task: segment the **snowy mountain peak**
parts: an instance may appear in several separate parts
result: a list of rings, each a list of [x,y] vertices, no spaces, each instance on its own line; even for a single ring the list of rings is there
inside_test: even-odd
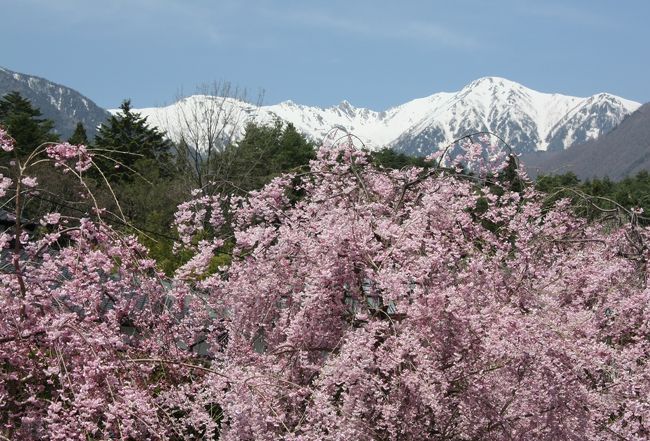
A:
[[[355,116],[356,112],[356,108],[350,104],[347,100],[343,100],[338,106],[335,106],[335,109],[352,118]]]
[[[585,98],[538,92],[508,79],[494,76],[487,76],[473,81],[457,92],[442,92],[408,102],[380,112],[354,106],[346,100],[334,106],[326,108],[313,107],[286,101],[275,105],[256,107],[239,101],[221,98],[223,105],[242,110],[247,119],[240,128],[250,121],[266,124],[278,119],[292,123],[297,129],[318,142],[334,127],[356,134],[370,149],[389,147],[408,154],[424,155],[432,152],[454,140],[473,132],[486,130],[496,133],[508,142],[516,151],[525,152],[540,150],[560,150],[599,136],[615,127],[625,116],[638,108],[641,104],[606,93],[601,93]],[[173,134],[179,131],[167,122],[175,120],[169,116],[185,105],[185,101],[166,107],[139,110],[153,123]]]
[[[605,92],[601,92],[588,98],[588,102],[591,103],[599,102],[608,103],[614,106],[635,107],[639,108],[639,103],[622,98]]]
[[[488,88],[488,89],[495,88],[507,89],[516,88],[525,88],[520,84],[502,77],[494,76],[485,76],[487,77],[482,77],[471,82],[462,89]]]

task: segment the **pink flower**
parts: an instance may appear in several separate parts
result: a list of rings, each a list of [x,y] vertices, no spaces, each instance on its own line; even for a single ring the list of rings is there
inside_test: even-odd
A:
[[[475,178],[447,173],[422,173],[422,169],[388,171],[374,167],[366,154],[347,142],[319,150],[308,174],[278,177],[262,189],[237,197],[198,192],[178,207],[175,222],[185,263],[171,279],[162,275],[137,238],[86,217],[77,221],[49,212],[40,222],[46,225],[69,222],[69,228],[34,234],[20,228],[21,253],[4,252],[0,283],[0,379],[0,402],[3,437],[30,441],[51,438],[328,440],[345,439],[527,439],[642,440],[649,434],[648,320],[650,300],[644,255],[650,236],[650,228],[634,223],[622,226],[577,218],[566,199],[550,207],[532,185],[520,194],[495,182],[482,188]],[[476,176],[501,169],[479,147],[469,144],[463,166]],[[0,249],[17,240],[11,211],[1,217],[9,228],[0,235]],[[78,161],[79,150],[64,145],[52,150],[54,161]],[[0,175],[0,189],[8,190],[12,181]],[[299,187],[300,199],[288,197]]]
[[[0,249],[8,248],[10,245],[10,243],[13,238],[12,236],[8,234],[3,232],[4,233],[0,233]]]
[[[49,213],[44,216],[40,222],[44,226],[49,224],[51,225],[55,225],[59,223],[62,214],[54,212],[56,213]]]
[[[25,176],[21,179],[21,183],[27,187],[32,188],[36,187],[38,184],[37,180],[35,177]]]
[[[4,177],[1,173],[0,175],[0,197],[6,195],[7,191],[11,186],[13,182],[10,178],[6,177]]]
[[[5,151],[8,152],[12,151],[14,148],[14,141],[4,129],[0,127],[0,148]]]
[[[67,161],[76,160],[74,167],[78,172],[85,171],[91,167],[92,163],[92,156],[88,151],[86,145],[74,145],[67,143],[59,143],[61,144],[50,145],[46,148],[46,152],[49,158],[53,159],[56,167],[62,167]]]

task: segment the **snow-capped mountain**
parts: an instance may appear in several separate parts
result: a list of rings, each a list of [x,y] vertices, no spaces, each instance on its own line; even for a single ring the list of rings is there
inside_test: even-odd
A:
[[[486,77],[474,81],[457,92],[441,92],[400,105],[380,112],[364,108],[357,108],[346,101],[328,108],[311,107],[288,101],[268,106],[254,106],[237,100],[199,95],[191,96],[167,107],[136,109],[152,123],[177,138],[183,129],[179,115],[192,115],[196,119],[209,108],[223,105],[222,115],[238,115],[235,137],[240,135],[246,122],[271,123],[277,119],[292,123],[297,129],[316,141],[321,140],[334,127],[358,136],[370,149],[389,147],[408,154],[422,155],[430,153],[458,138],[474,132],[488,130],[502,137],[517,151],[559,150],[596,138],[619,124],[625,116],[637,109],[641,104],[605,93],[583,98],[538,92],[506,79],[495,77]]]
[[[535,152],[522,155],[521,160],[526,166],[529,176],[533,177],[541,175],[558,174],[573,172],[582,180],[607,177],[616,181],[635,175],[644,170],[650,170],[650,103],[646,103],[626,118],[616,127],[605,135],[563,151]]]
[[[39,108],[45,118],[53,120],[55,124],[55,130],[64,139],[70,138],[78,121],[83,123],[89,137],[94,137],[95,129],[108,118],[109,113],[98,106],[91,100],[72,89],[35,76],[14,72],[8,69],[0,67],[0,97],[10,92],[17,91],[25,98],[29,100],[34,107]]]

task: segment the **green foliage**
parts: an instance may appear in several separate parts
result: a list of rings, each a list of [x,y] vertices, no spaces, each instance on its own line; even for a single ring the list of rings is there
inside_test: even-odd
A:
[[[545,176],[543,175],[538,177],[536,183],[536,188],[541,191],[548,193],[555,191],[560,188],[567,187],[575,187],[579,185],[580,181],[576,175],[571,172],[561,175],[551,175]]]
[[[116,225],[116,227],[137,234],[143,243],[149,248],[151,257],[157,261],[161,269],[169,274],[185,260],[184,256],[173,253],[172,247],[176,236],[172,228],[172,223],[177,205],[189,197],[182,180],[182,176],[168,176],[160,171],[159,165],[155,159],[147,158],[141,158],[134,163],[132,167],[135,173],[132,179],[124,179],[111,183],[112,189],[119,203],[118,207],[112,194],[106,190],[102,191],[102,203],[111,208],[111,212],[118,213],[127,220],[128,225]]]
[[[30,154],[35,148],[45,142],[54,141],[58,141],[58,135],[52,132],[54,125],[53,121],[41,118],[42,114],[38,108],[34,108],[28,99],[23,98],[18,92],[11,92],[0,98],[0,123],[16,141],[16,154],[20,157]]]
[[[634,208],[642,208],[646,216],[650,211],[650,174],[646,171],[641,171],[636,175],[615,183],[607,177],[593,179],[581,182],[574,173],[568,173],[561,175],[541,176],[537,179],[536,188],[549,194],[549,204],[560,198],[569,198],[577,212],[581,215],[590,218],[594,218],[602,214],[602,209],[606,210],[615,208],[617,204],[627,209]]]
[[[650,174],[646,171],[641,171],[632,177],[628,177],[618,182],[613,182],[608,179],[587,181],[583,186],[586,192],[599,196],[603,196],[613,200],[624,207],[629,208],[635,207],[642,208],[646,217],[650,212]]]
[[[518,171],[519,165],[515,156],[512,154],[508,156],[507,167],[500,173],[498,177],[498,181],[504,186],[508,188],[512,191],[520,193],[524,190],[526,185],[520,176]]]
[[[401,169],[405,167],[414,166],[425,168],[432,166],[430,162],[426,161],[424,157],[416,157],[396,152],[392,149],[388,148],[383,148],[383,149],[376,151],[370,153],[372,159],[375,164],[384,168]]]
[[[171,153],[172,143],[157,128],[149,126],[145,118],[139,114],[131,111],[130,100],[125,100],[120,107],[121,112],[110,117],[106,124],[101,126],[95,139],[95,147],[104,150],[103,154],[106,158],[96,157],[103,170],[107,173],[111,180],[122,179],[133,179],[132,167],[141,158],[155,160],[158,168],[161,172],[165,171],[169,173],[168,165],[171,159]]]
[[[188,198],[187,177],[182,170],[190,171],[177,166],[175,174],[168,174],[161,168],[159,158],[141,158],[130,165],[134,172],[129,179],[112,179],[112,188],[120,204],[119,209],[112,201],[112,194],[104,192],[103,205],[111,206],[114,213],[121,209],[123,216],[138,230],[135,230],[163,271],[170,274],[187,259],[187,255],[173,253],[173,244],[175,237],[171,225],[177,205]],[[249,124],[242,140],[228,147],[217,156],[211,175],[212,179],[219,184],[215,190],[224,193],[241,193],[259,189],[275,177],[285,172],[307,166],[310,160],[315,158],[314,146],[290,124],[286,126],[278,122],[271,126]],[[218,266],[227,265],[231,259],[227,245],[213,257],[211,268],[215,271]]]
[[[151,256],[158,261],[162,269],[170,274],[183,260],[182,256],[175,255],[172,251],[174,236],[171,225],[177,205],[190,195],[183,184],[183,177],[172,173],[171,154],[172,143],[156,127],[150,127],[145,118],[139,114],[131,111],[130,101],[126,100],[122,103],[120,112],[110,117],[108,121],[100,127],[93,146],[96,150],[94,159],[101,172],[94,169],[90,169],[90,179],[95,182],[94,191],[99,202],[113,214],[108,216],[116,228],[137,234],[144,243],[150,248]],[[76,144],[88,142],[84,127],[80,122],[69,142]]]
[[[214,174],[218,181],[226,182],[231,187],[230,191],[242,192],[259,189],[275,177],[285,172],[307,166],[310,160],[315,158],[315,150],[313,145],[290,124],[284,125],[279,121],[271,126],[248,124],[242,140],[226,148],[217,159]]]
[[[89,143],[86,131],[82,123],[78,122],[75,128],[74,132],[68,141],[70,144],[79,145],[88,145]]]
[[[17,92],[12,92],[3,96],[0,100],[0,123],[16,141],[14,151],[8,152],[0,151],[0,165],[7,167],[11,161],[17,158],[23,160],[39,146],[47,142],[58,142],[58,135],[52,132],[54,125],[53,121],[42,118],[42,114],[38,108],[33,107],[30,101],[24,98]],[[63,174],[44,164],[38,164],[31,168],[30,175],[37,178],[38,182],[47,184],[45,190],[32,195],[23,207],[23,217],[32,221],[49,212],[59,212],[65,216],[79,215],[79,211],[86,212],[75,203],[82,186],[77,178],[71,174]],[[10,167],[2,173],[15,179],[16,167]],[[12,210],[13,201],[8,201],[4,208]]]

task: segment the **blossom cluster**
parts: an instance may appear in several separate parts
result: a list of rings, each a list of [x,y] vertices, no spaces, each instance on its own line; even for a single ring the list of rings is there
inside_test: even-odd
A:
[[[40,238],[29,238],[20,252],[3,251],[0,296],[0,434],[11,439],[316,440],[471,440],[646,439],[650,436],[650,290],[647,285],[650,231],[636,222],[588,222],[573,215],[564,200],[548,208],[542,195],[529,188],[517,189],[500,174],[506,167],[469,145],[457,174],[445,169],[387,170],[373,166],[367,155],[346,141],[320,149],[307,174],[283,176],[245,197],[225,197],[197,191],[175,216],[181,245],[192,257],[173,279],[163,277],[138,241],[90,219],[64,224],[55,212],[42,218],[49,232]],[[224,244],[226,234],[234,244],[229,265],[214,273],[208,264]],[[486,186],[474,176],[491,176]]]
[[[13,183],[11,179],[0,174],[0,197],[2,197],[6,195],[8,190],[12,187]]]
[[[49,145],[46,148],[46,153],[54,162],[55,167],[62,167],[66,166],[68,161],[75,160],[74,169],[78,172],[82,172],[88,170],[92,165],[92,155],[84,145],[74,145],[67,143],[58,143]],[[64,170],[65,173],[68,170]]]
[[[516,193],[505,180],[498,184],[498,173],[506,167],[474,152],[465,157],[463,169],[484,177],[492,173],[492,186],[482,187],[464,175],[421,170],[385,171],[372,167],[364,154],[346,144],[320,150],[309,174],[298,185],[290,178],[254,194],[234,210],[236,245],[233,262],[226,273],[213,274],[196,285],[223,315],[228,338],[211,367],[217,372],[204,387],[214,389],[222,410],[221,439],[371,440],[562,439],[645,439],[648,435],[650,377],[646,368],[649,355],[650,290],[646,287],[648,230],[635,225],[590,224],[572,215],[564,200],[548,210],[542,196],[530,188]],[[285,196],[298,186],[304,195],[296,202]]]
[[[1,127],[0,128],[0,148],[6,152],[10,152],[14,149],[14,145],[15,143],[12,137],[8,134],[6,130]]]

